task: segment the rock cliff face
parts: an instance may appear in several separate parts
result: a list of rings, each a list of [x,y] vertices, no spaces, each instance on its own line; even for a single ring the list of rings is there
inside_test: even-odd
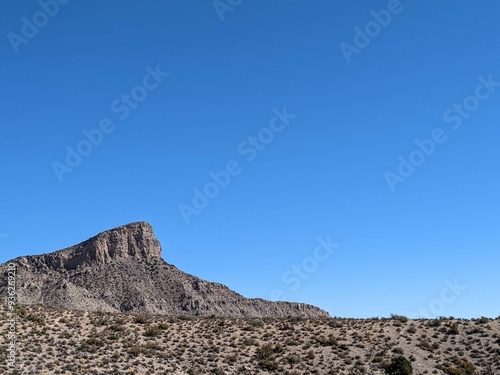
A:
[[[40,256],[26,257],[21,258],[23,262],[33,263],[33,260],[37,260],[49,267],[55,270],[73,270],[87,266],[97,266],[106,264],[116,260],[133,259],[139,259],[147,257],[156,257],[161,258],[162,252],[161,245],[155,236],[152,228],[148,223],[142,222],[137,222],[109,230],[99,234],[80,244],[52,253]]]
[[[149,313],[201,316],[262,317],[284,317],[288,316],[321,317],[330,316],[325,311],[313,306],[299,303],[277,302],[245,298],[221,284],[209,282],[183,272],[163,260],[161,246],[149,224],[144,222],[137,222],[109,230],[74,246],[48,254],[19,257],[9,262],[17,265],[17,296],[20,304],[44,304],[82,310],[123,311],[141,311]],[[0,283],[0,295],[7,296],[6,277]],[[6,274],[7,264],[1,264],[0,269],[1,274]]]

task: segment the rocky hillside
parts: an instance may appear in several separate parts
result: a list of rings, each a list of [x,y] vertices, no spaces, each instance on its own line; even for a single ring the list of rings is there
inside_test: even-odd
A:
[[[91,311],[125,312],[129,311],[176,315],[242,317],[284,317],[291,316],[314,317],[329,317],[328,313],[314,306],[298,303],[276,302],[245,298],[221,284],[206,281],[183,272],[162,260],[162,248],[150,225],[144,222],[137,222],[109,230],[74,246],[48,254],[20,257],[0,266],[0,272],[5,275],[8,263],[15,263],[17,270],[17,296],[19,304],[40,304],[71,309]],[[6,296],[7,277],[3,277],[0,286],[0,296]]]

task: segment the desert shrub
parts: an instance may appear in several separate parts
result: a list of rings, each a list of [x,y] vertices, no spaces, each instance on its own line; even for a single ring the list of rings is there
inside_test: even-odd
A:
[[[394,358],[390,364],[385,368],[385,373],[389,375],[412,375],[413,373],[413,369],[410,362],[404,356],[400,356],[395,358]]]
[[[320,345],[325,346],[337,346],[338,344],[336,337],[332,334],[328,334],[330,335],[328,337],[320,336],[316,338],[316,340]]]
[[[391,319],[394,320],[404,323],[406,323],[408,320],[409,319],[405,316],[396,314],[391,314]]]
[[[475,372],[475,366],[471,363],[466,360],[463,360],[455,356],[454,361],[454,362],[457,367],[451,367],[439,366],[439,370],[440,369],[447,374],[452,375],[473,375]]]
[[[256,328],[255,327],[251,325],[246,325],[248,326],[243,327],[243,331],[252,332],[256,330]]]
[[[267,358],[259,361],[259,366],[265,369],[273,371],[276,370],[278,370],[279,367],[275,360],[271,358]]]
[[[135,357],[139,356],[144,350],[141,346],[137,345],[134,345],[129,351],[130,354]]]
[[[445,367],[439,367],[439,369],[440,369],[447,374],[452,375],[465,375],[465,373],[462,369],[449,367]]]
[[[298,355],[290,354],[286,359],[289,364],[293,367],[293,365],[300,363],[300,357],[296,356]]]
[[[29,314],[27,317],[28,320],[36,323],[40,325],[45,325],[45,319],[41,316],[33,314]]]
[[[146,315],[142,314],[135,315],[134,322],[140,324],[144,324],[148,322],[148,319]]]
[[[122,325],[116,324],[112,324],[107,328],[111,331],[116,332],[120,332],[125,330],[125,327]]]
[[[85,351],[87,351],[93,353],[97,352],[99,348],[103,347],[105,345],[104,341],[100,339],[95,337],[91,337],[81,343],[81,349]]]
[[[455,335],[459,334],[459,331],[458,324],[455,322],[451,324],[450,323],[448,333],[451,334]]]
[[[315,354],[313,350],[312,349],[310,350],[306,353],[306,358],[311,360],[315,359]]]
[[[273,352],[273,348],[271,344],[267,343],[269,344],[265,344],[256,350],[256,352],[257,358],[262,359],[266,359],[272,356]]]
[[[441,324],[441,320],[439,319],[431,319],[433,320],[429,320],[428,325],[430,327],[439,327]]]
[[[275,353],[282,353],[284,352],[284,348],[282,344],[279,343],[274,346],[273,351]]]
[[[145,332],[144,335],[148,337],[155,337],[159,334],[160,330],[160,328],[156,325],[152,325],[148,327]]]
[[[249,322],[250,325],[255,328],[262,328],[265,324],[263,320],[262,319],[254,318],[255,319],[251,319]]]
[[[246,338],[242,341],[242,345],[247,346],[255,346],[257,345],[257,341],[253,338]]]
[[[438,349],[439,348],[439,344],[437,343],[433,343],[426,341],[425,342],[422,338],[416,345],[418,347],[424,350],[426,350],[430,352],[432,352]]]
[[[17,316],[18,315],[24,317],[26,315],[27,311],[25,306],[21,305],[15,305],[14,310]]]
[[[417,331],[416,327],[412,324],[407,330],[408,333],[413,334],[417,332]]]
[[[170,326],[166,323],[163,322],[158,324],[158,328],[161,330],[167,330],[169,327]]]

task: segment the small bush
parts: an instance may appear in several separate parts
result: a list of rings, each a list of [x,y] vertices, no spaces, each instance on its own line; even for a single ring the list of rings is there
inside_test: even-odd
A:
[[[147,337],[154,337],[158,336],[159,332],[160,332],[160,328],[156,325],[150,325],[146,330],[144,334]]]
[[[391,319],[394,320],[399,321],[403,323],[405,323],[409,320],[406,316],[394,314],[391,314]]]
[[[140,355],[144,351],[142,347],[138,345],[134,345],[130,350],[129,352],[132,356],[136,357]]]
[[[460,330],[459,332],[458,324],[455,322],[450,324],[449,325],[448,333],[454,335],[455,335],[459,334]]]
[[[405,357],[401,356],[394,358],[390,364],[385,368],[385,373],[389,375],[412,375],[413,373],[413,369],[410,362]]]
[[[452,375],[473,375],[475,372],[475,366],[471,363],[465,360],[462,360],[455,356],[454,361],[457,366],[458,367],[451,367],[439,366],[439,370],[440,369],[447,374]]]
[[[148,322],[148,320],[147,316],[143,314],[140,314],[135,316],[134,322],[140,324],[144,324]]]
[[[288,363],[289,363],[292,368],[293,366],[294,365],[300,363],[300,357],[296,356],[298,355],[290,354],[286,359]]]
[[[315,358],[315,354],[313,350],[312,349],[308,351],[306,355],[306,358],[312,360],[316,359]]]
[[[259,366],[265,369],[273,371],[276,370],[278,370],[279,367],[275,360],[271,358],[267,358],[259,361]]]
[[[257,358],[262,359],[266,359],[270,357],[273,353],[273,348],[271,344],[264,344],[264,345],[256,350],[256,352]]]
[[[411,325],[407,330],[408,333],[413,334],[417,332],[417,330],[415,326],[413,325]]]

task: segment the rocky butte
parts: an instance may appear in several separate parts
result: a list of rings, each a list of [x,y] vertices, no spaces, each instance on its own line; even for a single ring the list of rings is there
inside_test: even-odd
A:
[[[320,308],[302,303],[274,302],[258,299],[245,298],[222,284],[206,281],[181,271],[163,260],[161,245],[154,234],[153,228],[147,222],[136,222],[103,232],[79,244],[48,254],[19,257],[0,266],[1,273],[6,275],[8,263],[15,263],[17,270],[17,295],[19,304],[38,304],[90,311],[102,311],[141,312],[159,314],[199,316],[253,317],[284,317],[291,316],[314,317],[329,317],[328,313]],[[7,278],[3,277],[0,286],[0,295],[7,296]]]

